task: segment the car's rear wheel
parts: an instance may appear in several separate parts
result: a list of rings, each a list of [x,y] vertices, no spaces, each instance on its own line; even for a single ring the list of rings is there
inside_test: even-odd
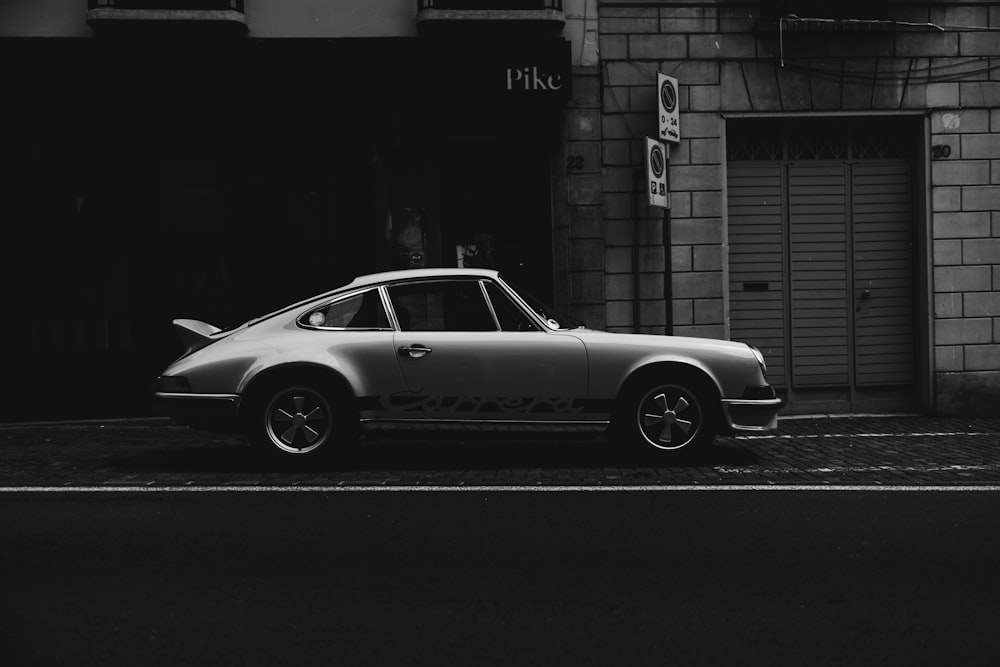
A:
[[[717,402],[707,381],[687,374],[675,379],[642,383],[628,393],[625,402],[625,412],[622,417],[625,421],[625,435],[644,453],[661,458],[669,458],[684,455],[710,444],[714,438],[717,427]]]
[[[350,431],[350,425],[347,420],[347,412],[337,394],[321,384],[309,382],[274,386],[268,390],[259,392],[251,399],[246,420],[248,437],[253,444],[266,453],[288,457],[314,458],[331,449],[335,441],[347,438]]]

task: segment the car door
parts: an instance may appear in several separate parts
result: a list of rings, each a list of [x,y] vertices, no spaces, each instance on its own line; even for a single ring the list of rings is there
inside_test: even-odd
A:
[[[587,356],[582,342],[574,336],[540,329],[525,313],[509,310],[517,307],[494,282],[472,279],[452,279],[416,282],[389,286],[387,292],[401,329],[395,336],[397,359],[409,391],[393,397],[394,408],[401,408],[418,418],[458,420],[547,421],[572,419],[581,414],[587,390]],[[498,312],[503,313],[507,328],[500,326]]]

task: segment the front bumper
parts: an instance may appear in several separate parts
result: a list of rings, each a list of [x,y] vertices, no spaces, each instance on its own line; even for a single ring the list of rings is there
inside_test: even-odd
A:
[[[735,433],[771,431],[777,429],[777,414],[784,407],[785,403],[783,399],[775,397],[760,399],[723,399],[722,403],[725,421],[730,431]]]
[[[207,394],[155,392],[153,402],[154,409],[182,424],[200,429],[227,432],[239,431],[238,411],[240,396],[235,394]]]

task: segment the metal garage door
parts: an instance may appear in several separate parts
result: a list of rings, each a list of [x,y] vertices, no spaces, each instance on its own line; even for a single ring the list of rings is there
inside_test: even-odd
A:
[[[847,147],[843,159],[732,161],[728,162],[728,207],[731,339],[752,342],[766,354],[771,382],[787,390],[791,411],[836,411],[912,408],[915,348],[911,170],[908,161],[897,159],[849,159]]]

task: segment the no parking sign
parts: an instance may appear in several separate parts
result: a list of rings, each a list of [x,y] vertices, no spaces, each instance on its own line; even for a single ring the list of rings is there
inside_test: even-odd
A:
[[[668,182],[668,168],[669,149],[664,143],[646,136],[646,159],[648,191],[648,201],[650,206],[669,209],[670,205]]]
[[[678,84],[677,80],[658,71],[657,78],[659,121],[659,139],[675,143],[680,141],[679,109],[678,98]]]

